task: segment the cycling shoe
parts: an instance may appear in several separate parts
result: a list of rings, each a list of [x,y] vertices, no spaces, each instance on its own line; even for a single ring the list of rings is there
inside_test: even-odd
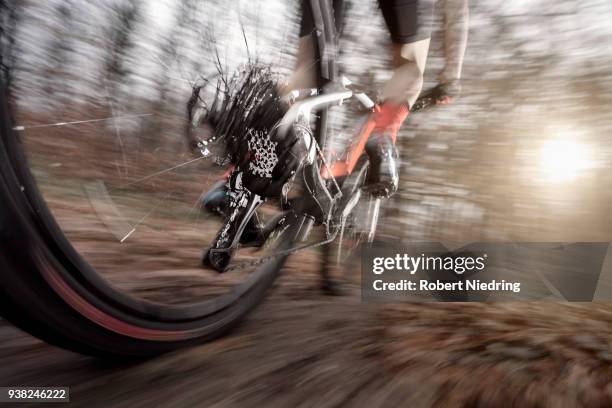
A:
[[[372,135],[366,143],[365,148],[367,154],[370,162],[366,180],[364,186],[364,190],[369,192],[376,197],[389,197],[397,191],[399,179],[399,156],[398,151],[392,138],[388,133]]]

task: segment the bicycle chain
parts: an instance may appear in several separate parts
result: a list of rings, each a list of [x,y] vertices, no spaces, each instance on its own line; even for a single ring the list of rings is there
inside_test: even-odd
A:
[[[259,258],[253,261],[245,261],[229,267],[222,272],[228,272],[248,268],[246,267],[256,266],[273,259],[276,258],[290,255],[306,249],[319,247],[330,243],[335,239],[338,233],[339,229],[338,227],[330,237],[325,240],[292,248],[270,255]]]

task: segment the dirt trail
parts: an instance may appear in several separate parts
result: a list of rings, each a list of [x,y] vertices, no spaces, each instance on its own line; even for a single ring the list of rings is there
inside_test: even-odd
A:
[[[133,365],[113,365],[54,348],[16,330],[5,322],[0,327],[0,385],[71,385],[72,405],[89,407],[190,406],[314,406],[318,407],[363,406],[457,407],[462,406],[562,406],[607,407],[612,405],[612,310],[609,306],[578,304],[454,304],[366,305],[355,295],[332,298],[320,295],[314,277],[289,275],[295,271],[287,271],[267,301],[231,334],[217,341]]]
[[[14,329],[4,321],[0,327],[0,385],[42,385],[71,386],[72,406],[95,407],[188,407],[289,406],[326,407],[350,406],[468,407],[612,407],[612,305],[535,303],[477,304],[432,304],[374,305],[361,303],[357,289],[350,295],[332,298],[323,296],[318,288],[317,255],[306,251],[294,256],[268,299],[231,334],[216,341],[137,364],[113,365],[51,347]],[[188,214],[202,190],[201,185],[185,182],[188,207],[169,206],[174,212],[164,210],[152,215],[138,230],[138,240],[119,245],[98,217],[76,182],[55,184],[48,184],[47,201],[80,252],[109,279],[143,294],[159,295],[164,288],[171,297],[177,297],[175,288],[194,288],[188,279],[202,275],[202,270],[193,268],[207,240],[204,227],[193,229],[193,222],[178,223],[170,214]],[[137,192],[117,197],[139,209],[136,220],[150,210],[151,204]],[[39,180],[55,179],[41,172]]]

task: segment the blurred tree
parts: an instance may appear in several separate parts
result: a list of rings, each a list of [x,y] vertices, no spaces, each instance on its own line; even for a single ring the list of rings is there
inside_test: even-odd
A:
[[[161,69],[160,76],[157,82],[158,92],[158,98],[155,105],[156,111],[163,110],[167,103],[169,94],[172,89],[172,77],[176,76],[176,72],[183,73],[179,66],[184,62],[177,60],[186,56],[187,52],[181,53],[181,47],[186,47],[188,33],[196,27],[199,1],[197,0],[183,0],[179,4],[175,20],[170,31],[166,37],[162,39],[160,47],[160,55]]]
[[[141,15],[142,4],[140,0],[127,0],[129,1],[113,4],[110,8],[110,14],[108,20],[108,25],[105,31],[105,38],[108,39],[107,45],[107,52],[104,60],[102,76],[110,94],[116,97],[120,85],[130,73],[129,65],[127,61],[130,51],[133,46],[133,41],[132,34]]]
[[[73,93],[70,88],[70,81],[72,74],[68,71],[71,64],[71,53],[74,52],[73,41],[73,6],[72,1],[66,1],[59,4],[53,9],[52,20],[52,35],[48,44],[45,50],[45,67],[43,70],[43,77],[45,81],[43,86],[43,90],[47,95],[51,96],[50,101],[64,105],[69,102]]]
[[[16,0],[0,0],[0,74],[9,90],[11,81],[10,69],[14,64],[17,53],[15,44],[16,34],[16,30],[19,23],[21,12],[21,3]]]

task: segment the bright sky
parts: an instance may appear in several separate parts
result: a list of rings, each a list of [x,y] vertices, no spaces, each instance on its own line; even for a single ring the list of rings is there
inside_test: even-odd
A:
[[[174,0],[157,0],[146,2],[148,8],[148,12],[155,23],[155,25],[165,29],[172,22],[174,15],[174,5],[176,4]]]

